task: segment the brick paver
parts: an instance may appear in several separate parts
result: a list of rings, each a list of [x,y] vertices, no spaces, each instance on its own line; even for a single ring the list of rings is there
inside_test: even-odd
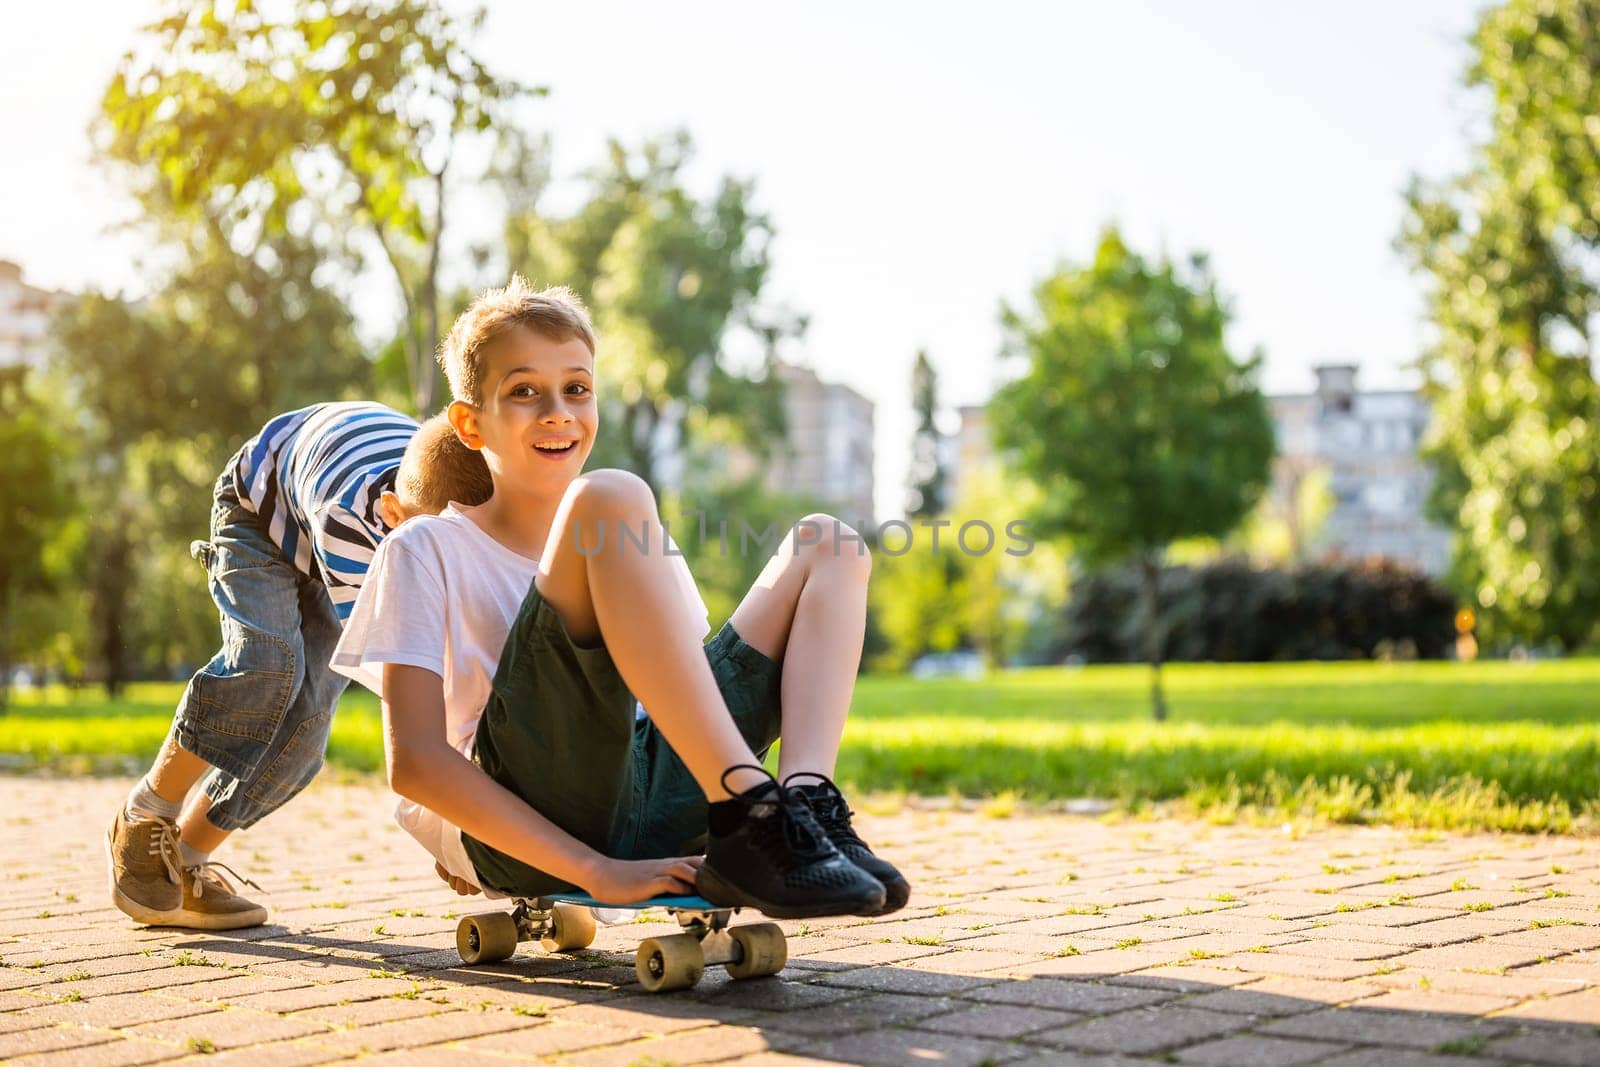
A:
[[[1222,827],[1183,821],[1100,820],[1036,812],[996,818],[932,803],[860,819],[866,835],[908,872],[917,890],[905,912],[876,921],[849,917],[788,923],[791,964],[779,978],[734,983],[714,967],[696,991],[652,998],[632,980],[631,953],[641,937],[673,929],[653,922],[603,928],[590,951],[551,957],[532,945],[495,967],[463,968],[452,946],[457,914],[487,907],[446,890],[419,849],[387,820],[388,797],[378,785],[321,783],[282,814],[233,840],[222,857],[269,888],[273,925],[232,935],[138,929],[107,904],[100,834],[128,782],[0,778],[0,852],[8,887],[0,906],[0,1059],[23,1064],[245,1063],[252,1067],[357,1059],[379,1063],[733,1064],[766,1067],[829,1063],[1114,1064],[1589,1064],[1600,1062],[1600,842],[1582,838],[1427,834],[1380,828]]]

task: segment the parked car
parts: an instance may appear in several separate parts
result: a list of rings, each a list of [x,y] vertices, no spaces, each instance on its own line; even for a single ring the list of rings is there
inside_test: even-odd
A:
[[[971,650],[958,650],[949,652],[929,653],[919,657],[910,664],[911,677],[921,679],[945,676],[954,676],[973,680],[981,678],[984,672],[984,661],[980,654]]]

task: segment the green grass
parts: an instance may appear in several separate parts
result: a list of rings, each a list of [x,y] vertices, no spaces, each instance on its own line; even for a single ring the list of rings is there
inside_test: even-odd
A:
[[[127,687],[120,701],[110,702],[99,689],[70,691],[63,687],[13,693],[13,703],[0,718],[0,757],[6,770],[43,768],[74,773],[128,771],[150,760],[165,737],[184,685],[171,683],[139,683]],[[383,764],[381,720],[375,695],[352,689],[346,693],[334,722],[329,747],[329,764],[358,772],[381,771]]]
[[[867,677],[860,682],[837,777],[859,790],[1005,798],[1033,802],[1084,796],[1108,798],[1131,810],[1166,800],[1215,820],[1290,815],[1345,821],[1385,821],[1425,827],[1569,830],[1592,826],[1600,793],[1600,659],[1523,663],[1176,665],[1165,672],[1173,718],[1159,725],[1148,719],[1148,671],[1120,666],[1006,672],[978,681]],[[151,756],[166,732],[181,685],[134,685],[116,705],[90,692],[25,694],[0,722],[0,751],[13,767],[75,771],[130,770]],[[330,763],[364,773],[382,768],[381,730],[375,698],[352,690],[334,723]]]

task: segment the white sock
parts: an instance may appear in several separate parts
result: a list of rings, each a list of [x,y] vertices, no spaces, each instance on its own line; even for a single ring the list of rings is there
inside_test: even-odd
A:
[[[203,865],[209,861],[210,852],[201,852],[179,840],[180,865],[186,869]]]
[[[125,806],[126,812],[130,818],[140,814],[157,816],[171,820],[175,820],[181,812],[182,801],[168,801],[160,797],[152,788],[147,775],[142,778],[128,796]]]

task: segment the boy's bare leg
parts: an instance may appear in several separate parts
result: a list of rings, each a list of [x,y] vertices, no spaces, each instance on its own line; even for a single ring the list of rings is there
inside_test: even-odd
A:
[[[206,816],[212,804],[211,797],[202,792],[190,799],[178,821],[181,842],[196,852],[209,854],[222,845],[230,835],[231,831],[220,829],[213,825]]]
[[[203,775],[212,769],[209,763],[184,749],[179,745],[173,733],[169,733],[147,776],[151,789],[164,800],[174,803],[182,803]]]
[[[603,642],[629,689],[648,706],[653,720],[709,800],[707,857],[696,875],[696,891],[720,904],[756,907],[776,919],[850,913],[876,914],[888,899],[884,885],[845,856],[814,820],[809,806],[772,785],[729,714],[699,640],[703,620],[684,599],[674,561],[663,553],[662,530],[651,490],[638,477],[618,471],[598,471],[575,480],[563,498],[542,554],[536,586],[561,618],[571,638],[581,645]],[[651,550],[614,542],[623,524],[648,535]],[[598,548],[603,527],[608,541]]]
[[[170,732],[148,773],[136,785],[115,814],[106,841],[112,899],[118,908],[139,922],[167,924],[183,918],[184,886],[182,846],[175,827],[183,802],[200,778],[211,769],[207,762],[181,748]]]
[[[744,641],[782,665],[781,698],[782,714],[779,779],[806,772],[832,777],[863,647],[870,557],[854,530],[830,516],[819,514],[804,517],[785,538],[729,621]]]
[[[193,788],[204,775],[212,770],[211,764],[182,748],[173,734],[169,733],[147,776],[151,790],[164,801],[181,804],[188,800],[177,821],[181,842],[197,853],[211,853],[225,841],[230,832],[214,827],[205,816],[211,805],[210,798],[202,793],[190,798]]]
[[[749,769],[734,771],[723,784],[723,773],[738,764],[760,764],[728,712],[698,638],[703,622],[686,603],[672,569],[678,565],[663,553],[663,532],[652,491],[641,479],[621,471],[601,470],[580,477],[571,484],[555,516],[535,583],[578,645],[595,646],[602,640],[631,691],[639,699],[710,801],[722,800],[766,781],[763,773]],[[619,537],[624,524],[642,542],[647,535],[648,552]]]
[[[894,866],[875,854],[854,829],[850,807],[832,779],[863,645],[870,557],[856,532],[830,515],[815,514],[799,521],[729,620],[744,641],[781,664],[781,711],[780,781],[804,795],[831,841],[850,861],[877,880],[886,891],[881,908],[862,914],[886,914],[906,905],[911,886]]]
[[[146,777],[152,789],[162,800],[185,805],[177,820],[180,841],[195,852],[208,854],[219,847],[231,833],[211,825],[206,816],[212,800],[202,792],[191,797],[194,787],[202,777],[213,769],[211,764],[182,748],[170,732]]]

